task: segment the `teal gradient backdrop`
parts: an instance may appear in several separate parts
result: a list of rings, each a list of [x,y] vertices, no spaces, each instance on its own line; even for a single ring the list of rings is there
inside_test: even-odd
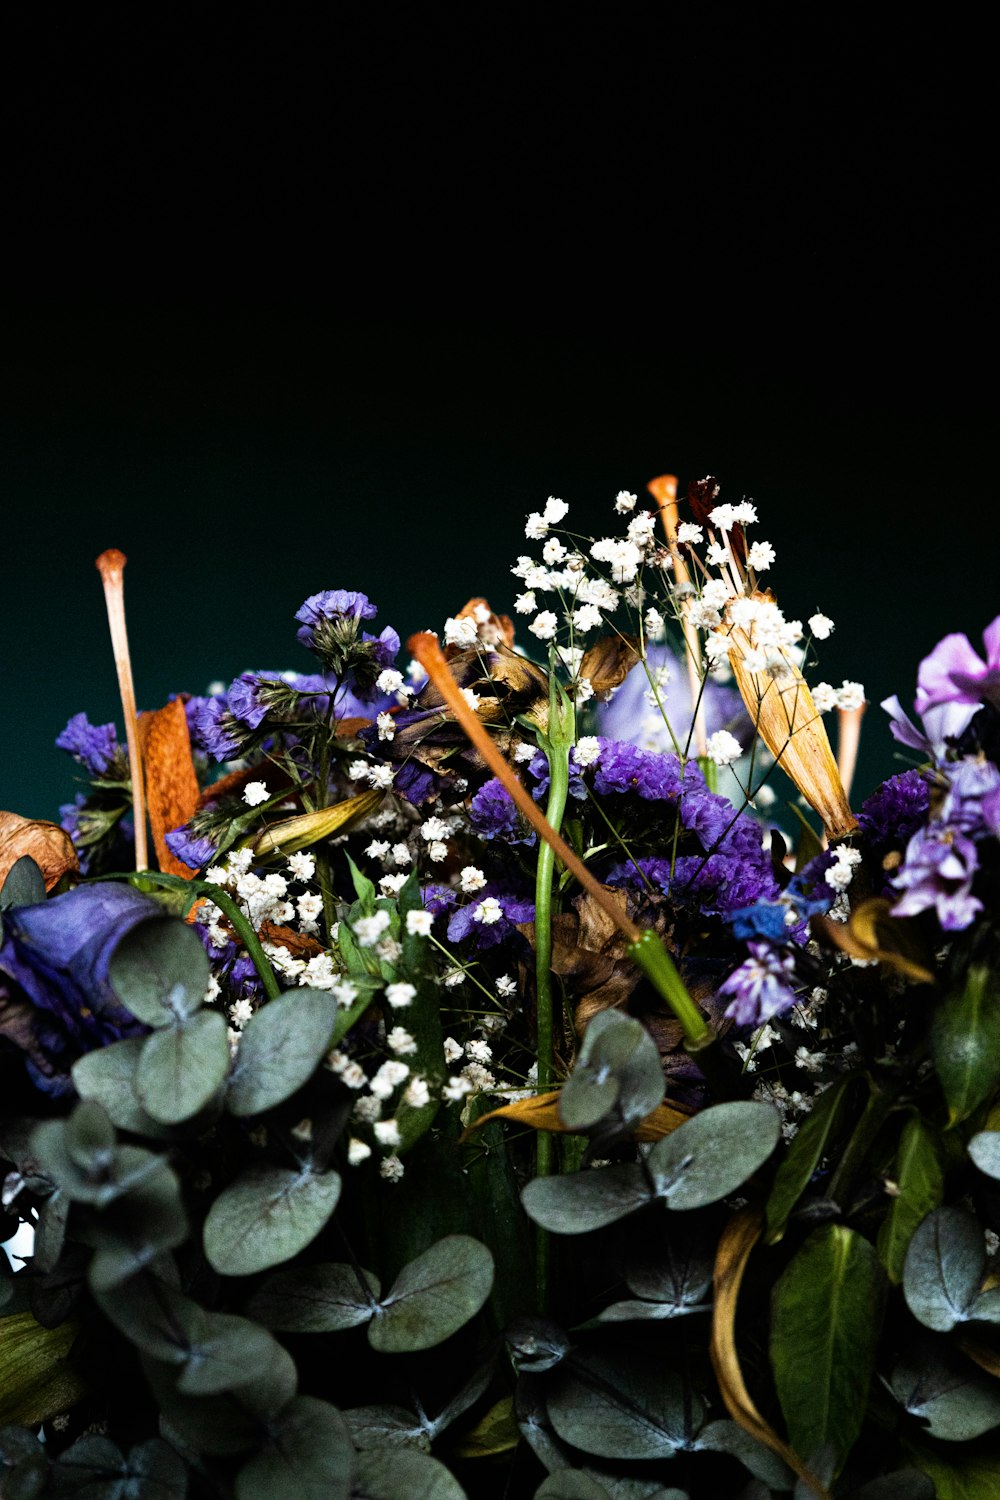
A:
[[[84,708],[95,722],[117,717],[117,692],[94,557],[111,545],[127,552],[126,597],[138,696],[143,707],[249,668],[307,666],[290,618],[305,595],[330,586],[365,589],[401,634],[440,623],[474,593],[510,610],[516,586],[508,567],[524,546],[523,517],[553,493],[569,501],[575,529],[599,533],[611,526],[613,496],[667,470],[685,479],[715,472],[729,501],[752,496],[779,558],[771,576],[786,613],[804,616],[821,606],[838,625],[822,654],[822,676],[861,678],[870,694],[857,790],[900,767],[876,702],[892,691],[910,701],[917,662],[948,629],[977,634],[999,609],[985,395],[943,358],[934,363],[897,339],[864,350],[835,328],[733,340],[724,350],[681,344],[626,322],[591,328],[345,322],[326,309],[44,310],[7,317],[5,342],[8,389],[2,410],[5,658],[0,806],[47,817],[74,791],[74,765],[51,744],[70,714]]]

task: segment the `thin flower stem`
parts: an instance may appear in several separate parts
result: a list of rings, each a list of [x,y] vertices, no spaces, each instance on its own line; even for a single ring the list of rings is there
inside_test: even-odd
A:
[[[101,575],[122,705],[132,788],[135,861],[137,871],[147,868],[148,860],[144,782],[138,734],[136,703],[125,619],[123,579],[123,571],[127,561],[126,555],[116,549],[108,549],[99,556],[95,565]]]

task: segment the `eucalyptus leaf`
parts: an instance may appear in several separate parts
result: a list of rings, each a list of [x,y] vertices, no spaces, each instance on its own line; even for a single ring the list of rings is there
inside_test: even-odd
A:
[[[266,1004],[253,1015],[242,1032],[226,1103],[230,1112],[239,1117],[261,1114],[281,1103],[308,1082],[330,1048],[339,1008],[329,992],[302,987],[288,992]]]
[[[81,1098],[97,1101],[103,1106],[112,1122],[119,1129],[154,1137],[164,1134],[164,1128],[141,1107],[133,1089],[140,1056],[146,1043],[147,1037],[129,1037],[94,1050],[77,1059],[72,1068],[73,1083]]]
[[[767,1243],[774,1244],[782,1238],[789,1218],[798,1200],[809,1184],[822,1158],[829,1154],[831,1143],[841,1128],[847,1112],[848,1094],[852,1080],[846,1077],[833,1084],[821,1094],[813,1109],[806,1115],[777,1171],[767,1203]]]
[[[659,1302],[652,1302],[636,1299],[623,1299],[609,1305],[598,1314],[595,1323],[616,1323],[632,1321],[659,1321],[668,1320],[694,1313],[711,1311],[711,1303],[681,1307],[675,1304]]]
[[[110,983],[119,1000],[138,1019],[155,1029],[194,1014],[202,1005],[210,978],[209,960],[194,928],[179,918],[153,917],[140,923],[125,934],[111,955],[108,972]]]
[[[204,1225],[204,1247],[207,1260],[219,1274],[229,1276],[250,1275],[287,1261],[308,1245],[325,1226],[337,1205],[342,1183],[336,1171],[317,1174],[305,1166],[299,1170],[259,1164],[244,1171],[213,1203]]]
[[[770,1104],[760,1101],[736,1101],[720,1104],[700,1112],[653,1146],[648,1158],[648,1167],[656,1182],[656,1191],[671,1210],[689,1210],[712,1204],[734,1192],[754,1174],[772,1154],[780,1136],[781,1118]]]
[[[363,1294],[354,1267],[343,1263],[325,1263],[279,1271],[268,1279],[252,1296],[247,1306],[248,1313],[270,1328],[285,1332],[318,1333],[342,1330],[363,1324],[372,1317],[380,1290],[378,1279],[369,1271],[361,1272],[372,1294],[368,1298]]]
[[[688,1445],[704,1414],[701,1398],[685,1387],[681,1377],[663,1360],[637,1354],[622,1359],[591,1352],[564,1362],[552,1378],[547,1397],[548,1416],[559,1438],[584,1452],[601,1457],[633,1459],[669,1458]]]
[[[404,1268],[386,1296],[380,1302],[368,1333],[370,1345],[382,1353],[411,1352],[440,1344],[481,1310],[491,1291],[494,1274],[494,1260],[488,1248],[467,1235],[450,1235],[440,1240]]]
[[[559,1115],[568,1130],[587,1130],[595,1126],[616,1107],[624,1124],[644,1118],[663,1100],[665,1083],[658,1049],[641,1022],[614,1009],[607,1009],[594,1016],[587,1027],[578,1060],[559,1097]]]
[[[697,1449],[716,1451],[726,1453],[739,1460],[754,1477],[762,1481],[771,1489],[779,1492],[792,1490],[795,1484],[795,1475],[782,1459],[734,1421],[720,1419],[707,1424],[698,1434],[693,1446]]]
[[[629,1289],[639,1298],[669,1305],[678,1314],[704,1306],[712,1285],[716,1242],[715,1237],[689,1220],[667,1220],[671,1227],[657,1244],[650,1244],[647,1239],[631,1253],[625,1265],[624,1278]],[[683,1232],[675,1232],[674,1225],[681,1225]]]
[[[894,1170],[896,1190],[878,1235],[877,1245],[880,1258],[891,1281],[896,1285],[902,1280],[906,1253],[915,1231],[927,1214],[941,1202],[944,1184],[944,1176],[934,1136],[927,1124],[917,1115],[907,1121],[902,1132]]]
[[[595,1169],[573,1174],[535,1178],[522,1189],[522,1203],[528,1216],[545,1230],[560,1234],[580,1234],[604,1227],[630,1214],[651,1200],[653,1192],[647,1177],[640,1166],[621,1165]]]
[[[1000,1493],[1000,1450],[994,1440],[990,1440],[990,1451],[984,1453],[977,1450],[932,1448],[928,1445],[906,1444],[908,1456],[919,1466],[922,1477],[929,1479],[933,1487],[933,1500],[995,1500]],[[924,1500],[925,1492],[916,1491],[912,1500]]]
[[[45,881],[41,868],[31,856],[22,855],[12,864],[0,889],[0,912],[17,907],[37,904],[46,900],[46,890]]]
[[[132,1192],[165,1169],[166,1164],[163,1158],[140,1147],[118,1145],[107,1163],[89,1170],[80,1168],[70,1155],[66,1138],[66,1121],[52,1120],[42,1123],[35,1132],[32,1143],[39,1162],[48,1177],[62,1188],[68,1198],[104,1209],[124,1195]]]
[[[295,1500],[350,1500],[355,1459],[352,1443],[342,1414],[329,1403],[310,1396],[298,1396],[290,1402],[270,1426],[268,1446],[246,1463],[237,1476],[235,1488],[236,1500],[275,1500],[279,1496],[295,1496]]]
[[[986,1253],[983,1230],[973,1215],[958,1207],[944,1207],[929,1213],[913,1235],[905,1258],[903,1288],[908,1307],[921,1324],[936,1331],[946,1332],[970,1317],[985,1271]]]
[[[80,1496],[80,1500],[183,1500],[187,1493],[187,1471],[183,1460],[162,1440],[154,1439],[133,1448],[127,1458],[112,1444],[88,1434],[73,1444],[60,1458],[51,1477],[51,1494],[58,1497]]]
[[[950,1442],[968,1442],[1000,1426],[1000,1386],[979,1374],[972,1365],[958,1360],[945,1346],[927,1344],[898,1360],[890,1377],[890,1386],[896,1398],[909,1413],[925,1422],[928,1435]]]
[[[858,1436],[864,1416],[881,1325],[882,1274],[873,1245],[847,1226],[830,1224],[812,1232],[782,1274],[773,1290],[770,1353],[776,1388],[792,1446],[800,1454],[813,1455],[828,1445],[842,1464]]]
[[[935,1500],[935,1486],[929,1477],[918,1469],[907,1467],[882,1476],[865,1484],[858,1490],[852,1493],[851,1500]]]
[[[963,990],[952,995],[939,1005],[931,1029],[931,1046],[934,1063],[949,1108],[949,1124],[954,1125],[965,1119],[994,1092],[1000,1077],[1000,998],[996,977],[989,968],[981,965],[969,969]]]
[[[275,1360],[281,1361],[286,1353],[268,1331],[248,1318],[216,1312],[207,1312],[199,1308],[186,1358],[177,1380],[177,1388],[182,1394],[194,1396],[234,1389],[246,1383],[249,1371],[256,1382]]]
[[[388,1405],[382,1406],[373,1405],[345,1410],[343,1416],[355,1447],[362,1451],[377,1451],[386,1447],[413,1447],[425,1452],[430,1452],[432,1436],[428,1428],[417,1417],[414,1412],[400,1406]]]
[[[547,1477],[535,1493],[534,1500],[610,1500],[609,1492],[593,1478],[581,1470],[562,1469]]]
[[[543,1372],[555,1367],[570,1352],[571,1344],[565,1332],[549,1319],[533,1316],[526,1316],[514,1320],[504,1331],[511,1364],[520,1374],[534,1374]]]
[[[134,1088],[140,1105],[158,1122],[169,1125],[180,1123],[198,1114],[212,1098],[222,1083],[229,1069],[230,1056],[225,1018],[217,1011],[205,1010],[179,1023],[156,1031],[146,1039],[139,1061]]]
[[[105,1315],[119,1331],[147,1355],[163,1363],[181,1365],[187,1358],[202,1309],[165,1277],[167,1257],[163,1256],[159,1262],[110,1291],[97,1293],[95,1299]]]
[[[158,1173],[130,1192],[127,1198],[103,1215],[91,1230],[98,1247],[87,1271],[93,1293],[106,1292],[152,1264],[163,1252],[181,1244],[188,1235],[188,1224],[176,1175],[161,1161]]]
[[[467,1500],[465,1491],[444,1465],[429,1455],[410,1449],[398,1449],[391,1452],[363,1452],[357,1455],[355,1477],[351,1500]]]
[[[33,1247],[32,1270],[44,1274],[54,1271],[63,1251],[70,1208],[69,1197],[60,1189],[56,1189],[41,1206],[36,1227]]]
[[[103,1107],[96,1102],[83,1100],[79,1103],[65,1124],[64,1135],[65,1148],[72,1162],[83,1171],[101,1171],[111,1167],[117,1137],[114,1127]]]
[[[1000,1179],[1000,1131],[984,1130],[973,1135],[967,1146],[969,1155],[978,1169],[991,1178]]]

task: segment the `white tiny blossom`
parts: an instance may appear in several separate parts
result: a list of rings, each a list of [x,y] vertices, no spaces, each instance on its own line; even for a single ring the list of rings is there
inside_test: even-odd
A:
[[[515,980],[509,975],[506,974],[499,977],[496,982],[496,987],[498,995],[502,998],[509,998],[516,994],[517,990],[517,985]]]
[[[388,898],[396,898],[409,877],[404,873],[384,874],[379,880],[378,885],[379,893]]]
[[[730,553],[724,544],[713,542],[709,546],[706,553],[706,560],[709,566],[725,568],[731,560]]]
[[[860,851],[849,847],[841,847],[836,850],[835,862],[825,873],[823,878],[828,885],[839,891],[846,891],[853,878],[854,873],[862,858]]]
[[[299,982],[309,987],[323,989],[332,991],[340,978],[329,954],[325,952],[310,957],[299,977]]]
[[[532,760],[537,752],[537,747],[527,741],[523,741],[517,745],[514,751],[514,760],[519,763],[526,763]]]
[[[457,1102],[472,1092],[474,1086],[470,1080],[461,1076],[452,1076],[442,1090],[442,1097],[450,1102]]]
[[[592,699],[596,693],[590,678],[586,676],[581,676],[577,680],[574,686],[574,696],[576,704],[581,705]]]
[[[572,615],[574,629],[583,635],[593,629],[601,626],[603,618],[599,609],[593,605],[586,604],[576,609]]]
[[[730,508],[734,522],[744,526],[756,523],[758,518],[757,510],[753,503],[744,501]]]
[[[390,852],[390,856],[394,863],[402,866],[406,866],[412,863],[412,854],[407,844],[402,842],[394,844]]]
[[[224,887],[230,884],[233,879],[232,873],[221,865],[217,865],[211,867],[205,871],[202,878],[207,881]]]
[[[379,910],[369,917],[360,917],[354,924],[354,936],[361,947],[372,947],[386,931],[390,924],[390,918],[389,913],[383,910]]]
[[[620,514],[625,514],[633,510],[637,502],[637,495],[623,490],[618,492],[615,501],[615,510]]]
[[[366,1076],[361,1065],[355,1062],[350,1062],[339,1071],[340,1080],[348,1087],[354,1090],[360,1089],[366,1083]]]
[[[836,695],[836,702],[838,709],[849,711],[855,710],[862,707],[866,701],[864,688],[861,683],[848,680],[844,680]]]
[[[699,600],[692,604],[687,616],[689,623],[696,628],[708,630],[714,630],[721,622],[721,615],[716,608]]]
[[[637,514],[627,527],[627,534],[628,540],[641,549],[648,547],[653,540],[656,518],[652,511],[644,511]]]
[[[649,639],[655,641],[662,641],[666,633],[666,624],[662,615],[656,608],[650,607],[646,612],[644,623],[646,634]]]
[[[412,910],[407,913],[406,924],[407,931],[410,935],[425,936],[430,935],[433,923],[433,915],[427,910]]]
[[[595,736],[583,736],[576,743],[574,749],[574,759],[578,768],[585,768],[595,763],[600,755],[601,749],[600,740]]]
[[[394,772],[389,765],[372,766],[368,773],[369,784],[376,789],[384,790],[391,786],[394,778]]]
[[[703,604],[720,611],[724,608],[732,594],[732,588],[722,579],[712,579],[707,582],[702,590],[701,599]]]
[[[477,867],[469,865],[463,868],[460,875],[460,886],[462,891],[469,894],[482,889],[487,882],[484,872]]]
[[[429,859],[433,862],[438,863],[442,862],[447,858],[448,852],[448,848],[447,844],[441,841],[435,841],[430,844],[427,851]]]
[[[556,614],[551,611],[541,611],[529,626],[529,631],[542,641],[552,639],[555,635],[558,623]]]
[[[581,664],[585,653],[581,647],[557,646],[557,654],[567,668],[571,675],[575,676]]]
[[[720,767],[729,765],[741,756],[742,750],[738,741],[728,730],[719,730],[708,737],[706,744],[706,752],[710,760],[715,764]]]
[[[465,970],[460,966],[456,966],[446,971],[442,978],[443,984],[448,988],[455,988],[463,983],[465,978]]]
[[[678,528],[677,539],[679,543],[684,544],[696,545],[702,542],[704,533],[702,526],[684,521]]]
[[[522,614],[529,614],[535,612],[537,608],[537,602],[535,594],[532,590],[520,594],[516,597],[514,607],[516,612]]]
[[[350,1138],[347,1155],[349,1165],[356,1166],[360,1164],[372,1155],[371,1147],[363,1141],[357,1138]]]
[[[549,496],[542,511],[543,519],[550,525],[556,525],[564,519],[568,512],[570,506],[560,498]]]
[[[581,580],[576,589],[576,604],[590,603],[605,611],[612,611],[618,606],[620,595],[603,580],[588,577]]]
[[[268,800],[270,794],[264,781],[254,781],[247,784],[243,793],[243,799],[246,804],[251,807],[259,805]]]
[[[439,817],[432,816],[425,819],[420,829],[420,836],[427,842],[440,841],[448,839],[450,831],[449,824]]]
[[[395,726],[393,716],[388,712],[382,712],[377,715],[376,722],[378,733],[378,737],[380,741],[392,741],[395,734]]]
[[[728,658],[728,654],[730,647],[730,642],[726,633],[720,632],[713,632],[707,636],[704,644],[706,655],[713,664]]]
[[[339,1005],[346,1009],[358,998],[358,992],[356,986],[348,980],[343,979],[333,983],[330,987],[330,992]]]
[[[591,557],[609,564],[613,581],[619,584],[631,583],[635,579],[642,557],[640,550],[630,541],[611,538],[602,538],[595,542],[590,549]]]
[[[829,683],[821,682],[812,687],[811,694],[814,705],[818,713],[823,714],[829,711],[837,705],[837,691]]]
[[[394,1184],[402,1178],[405,1171],[404,1164],[397,1155],[393,1154],[382,1159],[379,1169],[380,1176],[389,1182]]]
[[[347,775],[350,780],[356,781],[368,778],[370,768],[367,762],[360,759],[356,759],[350,763],[347,769]]]
[[[391,846],[387,840],[374,840],[365,848],[364,852],[367,857],[381,861],[387,857]]]
[[[430,1091],[426,1080],[422,1077],[416,1076],[411,1079],[403,1095],[403,1102],[412,1108],[418,1109],[423,1107],[430,1102]]]
[[[203,997],[203,1003],[212,1003],[218,998],[221,988],[218,978],[215,974],[210,974],[205,993]]]
[[[481,699],[479,695],[471,688],[460,688],[461,695],[469,708],[475,711],[479,708]]]
[[[401,1144],[401,1137],[396,1119],[390,1119],[374,1123],[373,1132],[379,1145],[387,1147],[395,1147]]]
[[[796,1050],[794,1055],[797,1066],[804,1071],[813,1073],[821,1071],[826,1062],[826,1054],[821,1051],[811,1052],[805,1045],[800,1045]]]
[[[550,537],[546,542],[542,550],[543,561],[547,564],[552,566],[563,561],[567,555],[567,548],[556,537]]]
[[[755,571],[767,570],[774,563],[776,554],[772,545],[765,541],[756,541],[749,548],[747,554],[747,566]]]
[[[546,536],[548,529],[548,523],[540,512],[530,513],[526,520],[524,531],[526,538],[530,540],[539,540]]]
[[[262,884],[267,895],[275,899],[283,898],[287,893],[288,881],[277,872],[265,875]]]
[[[475,1091],[480,1092],[493,1087],[496,1081],[494,1074],[477,1062],[470,1062],[462,1071],[462,1077],[467,1080]]]
[[[444,1039],[443,1048],[445,1060],[450,1063],[463,1056],[464,1050],[463,1046],[450,1036]]]
[[[503,916],[503,909],[500,903],[496,898],[491,897],[483,900],[472,912],[473,920],[485,926],[492,926],[499,922]]]
[[[316,866],[315,858],[310,852],[300,851],[291,854],[288,859],[288,867],[293,880],[308,881],[314,878]]]
[[[413,1054],[417,1049],[417,1045],[412,1035],[404,1027],[396,1026],[389,1031],[386,1038],[387,1046],[395,1055],[404,1056]]]
[[[466,1056],[471,1060],[485,1064],[492,1060],[492,1050],[486,1042],[478,1039],[473,1039],[466,1043]]]
[[[822,613],[818,612],[809,618],[808,625],[813,637],[818,640],[826,640],[834,630],[834,621]]]
[[[386,985],[385,998],[390,1005],[397,1009],[405,1008],[411,1005],[416,995],[416,989],[410,982],[400,981]],[[422,915],[430,916],[429,912]]]
[[[478,639],[478,627],[476,622],[473,618],[467,617],[460,619],[449,617],[445,624],[445,645],[466,648],[476,645]]]
[[[407,1064],[394,1060],[388,1060],[382,1064],[370,1082],[370,1088],[373,1095],[378,1098],[383,1099],[388,1098],[397,1086],[409,1076],[410,1069]]]
[[[241,1028],[247,1023],[253,1014],[253,1006],[247,998],[240,998],[230,1007],[230,1016],[233,1023],[236,1027]]]
[[[735,513],[735,507],[725,504],[714,507],[709,516],[710,522],[715,529],[726,532],[732,529],[734,525],[738,524]]]
[[[403,686],[403,676],[399,671],[393,668],[387,668],[382,671],[376,680],[376,686],[381,693],[390,694],[398,692]]]

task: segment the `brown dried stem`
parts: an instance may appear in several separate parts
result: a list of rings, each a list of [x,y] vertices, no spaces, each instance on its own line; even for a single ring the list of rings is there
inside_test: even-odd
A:
[[[647,488],[657,503],[672,559],[676,583],[683,585],[690,582],[690,575],[677,541],[677,478],[673,475],[663,475],[649,482]],[[707,752],[706,728],[700,681],[701,653],[698,632],[689,620],[690,600],[685,598],[681,603],[682,622],[692,709],[697,705],[695,716],[695,737],[698,757],[704,758]]]
[[[142,765],[139,742],[136,705],[124,610],[123,570],[128,558],[117,549],[108,549],[95,562],[102,579],[122,705],[132,787],[136,870],[148,869],[145,798]]]

